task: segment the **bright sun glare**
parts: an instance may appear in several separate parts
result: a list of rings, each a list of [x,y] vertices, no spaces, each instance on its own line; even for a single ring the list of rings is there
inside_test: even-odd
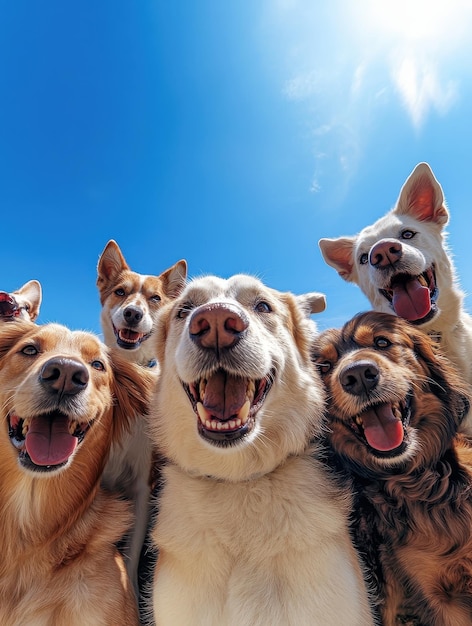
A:
[[[466,15],[470,17],[470,2],[462,0],[369,0],[367,13],[370,17],[369,21],[374,29],[378,29],[386,34],[412,43],[426,41],[434,45],[446,41],[454,41],[462,29],[462,25]]]

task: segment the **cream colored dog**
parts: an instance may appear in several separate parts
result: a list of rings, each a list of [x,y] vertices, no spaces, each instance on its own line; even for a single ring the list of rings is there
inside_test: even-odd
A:
[[[472,382],[472,318],[464,310],[463,295],[459,287],[454,268],[445,240],[444,228],[449,218],[442,189],[427,163],[420,163],[413,171],[402,188],[396,206],[383,217],[354,236],[320,240],[319,245],[325,261],[337,270],[342,278],[359,286],[370,301],[374,310],[395,314],[408,320],[438,340],[443,351],[458,367],[467,381]],[[460,428],[472,436],[472,418],[470,412]]]
[[[372,621],[361,569],[348,534],[349,496],[338,489],[317,457],[317,445],[308,443],[322,431],[324,404],[322,386],[310,358],[310,342],[316,328],[308,313],[324,310],[325,296],[315,293],[297,297],[267,288],[258,279],[238,274],[227,280],[210,276],[192,280],[177,299],[161,310],[156,349],[162,372],[150,414],[153,439],[169,462],[164,469],[164,481],[153,538],[160,551],[154,582],[153,603],[156,626],[368,626]]]

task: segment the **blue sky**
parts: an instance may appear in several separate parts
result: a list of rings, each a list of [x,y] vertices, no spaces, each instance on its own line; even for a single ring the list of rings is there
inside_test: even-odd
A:
[[[97,258],[109,239],[115,238],[133,270],[155,275],[186,257],[191,277],[206,273],[227,277],[240,271],[258,275],[271,287],[295,292],[322,291],[327,295],[328,309],[316,318],[321,328],[340,325],[369,304],[357,288],[342,281],[323,261],[317,243],[319,238],[353,234],[391,209],[405,180],[418,162],[428,161],[443,188],[451,214],[449,239],[463,290],[472,294],[470,246],[472,45],[469,35],[472,19],[471,2],[411,0],[384,1],[232,0],[51,1],[39,4],[20,0],[0,3],[0,203],[2,226],[0,253],[0,289],[11,291],[34,277],[43,284],[43,302],[39,323],[53,321],[99,333],[99,301],[95,285]]]

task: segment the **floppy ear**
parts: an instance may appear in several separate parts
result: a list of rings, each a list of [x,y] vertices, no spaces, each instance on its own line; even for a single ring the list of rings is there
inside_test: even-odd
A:
[[[98,278],[97,279],[97,286],[99,286],[105,282],[116,279],[123,270],[130,269],[124,258],[118,245],[114,240],[110,240],[105,247],[99,259],[97,267]]]
[[[173,266],[161,274],[160,277],[163,283],[165,293],[168,297],[173,298],[177,297],[181,292],[186,284],[187,272],[187,264],[185,260],[180,260]]]
[[[113,392],[115,403],[113,424],[118,436],[125,430],[129,428],[131,422],[135,419],[140,417],[144,419],[148,412],[153,390],[156,380],[155,370],[127,361],[114,349],[110,349],[109,352],[114,374],[114,385]]]
[[[413,329],[411,333],[417,355],[425,367],[427,383],[434,394],[443,402],[454,421],[456,429],[461,423],[469,410],[472,397],[472,390],[449,359],[444,356],[441,351],[425,333]]]
[[[16,319],[4,323],[0,322],[0,365],[3,358],[20,339],[31,331],[37,328],[35,324],[31,321],[26,319],[14,318]]]
[[[319,240],[318,244],[325,262],[329,265],[333,267],[344,280],[349,281],[353,280],[353,272],[354,266],[353,251],[356,237],[341,237],[334,239],[324,238]]]
[[[26,283],[19,289],[14,292],[14,294],[18,294],[27,300],[30,306],[28,312],[31,321],[35,321],[39,314],[40,305],[42,300],[42,291],[41,284],[36,280],[31,280]]]
[[[307,316],[324,311],[326,307],[326,297],[324,294],[316,292],[309,293],[296,296],[296,300],[298,305],[300,306],[301,310],[305,312]]]
[[[448,222],[449,216],[445,203],[443,191],[440,185],[434,175],[430,167],[427,163],[419,163],[410,175],[402,187],[394,213],[401,215],[408,215],[422,221],[428,221],[443,226]]]

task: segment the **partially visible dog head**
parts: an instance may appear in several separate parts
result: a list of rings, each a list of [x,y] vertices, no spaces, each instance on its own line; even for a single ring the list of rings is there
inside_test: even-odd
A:
[[[375,471],[394,471],[428,465],[438,459],[450,447],[452,439],[469,406],[469,391],[448,360],[437,352],[428,336],[400,318],[387,314],[369,312],[355,317],[339,329],[331,329],[319,334],[314,343],[313,356],[328,391],[328,409],[331,444],[339,455],[362,473],[364,468]]]
[[[37,325],[19,319],[15,324],[0,324],[0,417],[2,424],[0,435],[0,457],[17,461],[23,470],[36,475],[51,475],[69,466],[75,457],[89,458],[92,471],[98,472],[98,467],[105,458],[111,441],[118,438],[122,429],[126,427],[128,418],[146,411],[152,383],[141,367],[127,362],[115,354],[111,359],[106,347],[92,333],[70,330],[58,324]]]
[[[363,229],[358,235],[333,239],[320,239],[319,245],[325,261],[335,269],[345,280],[358,284],[375,310],[395,314],[416,324],[426,324],[436,318],[441,310],[447,310],[452,305],[450,296],[454,277],[452,265],[448,258],[442,231],[449,218],[442,189],[427,163],[420,163],[413,171],[402,188],[395,208],[372,225]]]
[[[20,288],[10,293],[4,291],[0,291],[0,322],[14,320],[20,318],[35,321],[39,314],[40,307],[42,296],[42,291],[40,283],[36,280],[31,280],[26,283]]]
[[[189,472],[232,480],[240,480],[270,471],[290,455],[304,450],[311,435],[319,432],[324,405],[322,387],[310,359],[309,346],[316,328],[308,313],[324,310],[325,297],[317,293],[297,297],[271,289],[255,278],[244,275],[236,275],[227,280],[212,276],[192,280],[177,299],[162,309],[156,343],[157,354],[161,370],[151,422],[156,443],[166,456]]]
[[[185,284],[187,273],[187,265],[185,260],[181,260],[158,276],[142,275],[131,270],[125,260],[118,245],[114,240],[109,240],[99,259],[97,285],[102,306],[101,321],[105,342],[109,346],[116,346],[124,351],[126,359],[145,364],[156,356],[148,340],[153,332],[158,311],[163,304],[176,297]]]

